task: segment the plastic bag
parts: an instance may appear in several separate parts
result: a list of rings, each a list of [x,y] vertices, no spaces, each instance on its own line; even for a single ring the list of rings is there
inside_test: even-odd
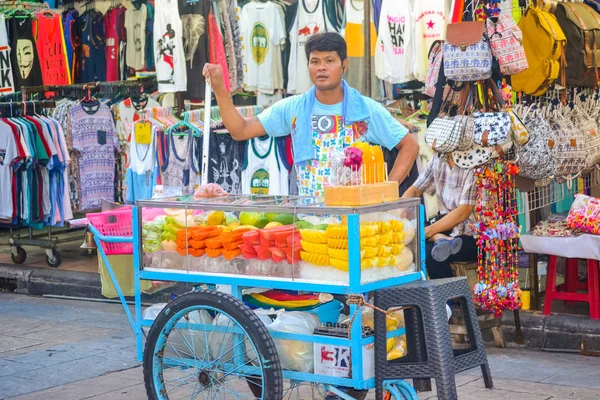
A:
[[[313,372],[314,367],[313,350],[313,343],[309,343],[298,341],[275,339],[275,343],[280,359],[282,369],[292,370],[302,372]],[[316,315],[307,312],[295,311],[281,313],[268,328],[271,331],[291,333],[307,335],[313,335],[314,329],[319,326],[319,320]]]

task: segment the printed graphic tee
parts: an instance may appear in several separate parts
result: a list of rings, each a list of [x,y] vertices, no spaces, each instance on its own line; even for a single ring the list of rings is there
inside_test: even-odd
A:
[[[393,84],[396,83],[403,83],[413,79],[412,69],[412,64],[414,57],[414,41],[413,36],[414,24],[412,0],[384,0],[381,10],[378,37],[375,58],[375,71],[378,78]],[[428,53],[424,49],[423,53]]]
[[[0,13],[0,95],[14,93],[14,82],[13,71],[10,59],[11,50],[9,46],[8,37],[6,27],[5,16]]]
[[[420,50],[415,51],[415,60],[413,73],[416,79],[424,82],[426,77],[428,64],[428,54],[433,42],[445,39],[445,32],[448,19],[449,5],[447,0],[430,0],[426,1],[415,1],[414,6],[415,38],[415,48]]]
[[[37,49],[34,43],[34,38],[32,30],[32,19],[22,19],[12,18],[8,21],[10,36],[11,60],[12,68],[14,72],[15,86],[19,88],[23,86],[37,86],[43,84]]]
[[[33,21],[33,26],[37,49],[39,55],[44,85],[65,85],[71,83],[70,71],[68,67],[68,60],[64,38],[61,15],[46,11],[38,13]]]
[[[256,138],[249,141],[244,169],[242,174],[243,194],[262,195],[288,195],[289,187],[288,177],[289,173],[281,161],[276,143],[276,139],[268,136]]]
[[[205,79],[200,72],[205,64],[208,62],[208,16],[210,9],[210,0],[202,0],[198,2],[190,3],[184,0],[180,0],[179,7],[183,30],[183,45],[185,57],[186,71],[188,76],[192,76],[195,78],[187,80],[187,96],[193,100],[203,100],[205,93]]]
[[[299,0],[297,15],[293,25],[290,31],[290,59],[288,67],[288,93],[292,94],[303,93],[309,90],[312,86],[307,66],[308,64],[304,48],[306,42],[309,36],[316,33],[329,31],[326,22],[324,0]]]
[[[183,44],[183,35],[182,22],[179,15],[178,4],[177,0],[155,0],[155,7],[154,34],[154,43],[155,61],[159,92],[163,93],[168,92],[173,92],[186,91],[187,85],[187,77]]]
[[[243,162],[246,151],[246,141],[236,141],[227,133],[217,133],[211,130],[211,135],[209,155],[209,161],[208,182],[219,184],[226,192],[233,194],[242,194],[242,174]]]
[[[0,219],[12,219],[14,210],[13,187],[13,169],[12,164],[19,155],[17,145],[13,132],[9,126],[5,124],[0,124],[0,210]]]
[[[244,91],[257,91],[272,94],[274,90],[283,88],[283,77],[281,59],[282,47],[285,43],[286,35],[283,18],[277,6],[271,2],[263,3],[251,2],[242,8],[241,25],[243,44],[244,76]]]
[[[145,52],[146,26],[147,8],[143,5],[138,9],[133,6],[125,11],[125,25],[127,36],[126,60],[127,66],[135,70],[143,70],[145,63]]]

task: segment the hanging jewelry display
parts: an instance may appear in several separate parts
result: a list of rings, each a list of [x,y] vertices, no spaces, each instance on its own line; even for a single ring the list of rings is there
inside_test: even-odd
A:
[[[478,204],[476,208],[476,222],[474,226],[478,248],[478,275],[479,281],[474,288],[475,299],[483,309],[500,316],[505,309],[514,310],[520,308],[520,291],[518,279],[518,243],[520,236],[520,231],[517,221],[517,205],[515,177],[518,173],[518,167],[511,162],[496,158],[483,165],[475,170],[478,188]]]

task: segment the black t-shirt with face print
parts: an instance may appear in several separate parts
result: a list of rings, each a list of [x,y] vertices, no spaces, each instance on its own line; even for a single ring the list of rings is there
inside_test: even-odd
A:
[[[10,35],[11,59],[12,68],[14,76],[15,90],[19,90],[23,86],[37,86],[43,84],[42,76],[36,47],[32,31],[32,20],[29,18],[10,18],[8,24]]]

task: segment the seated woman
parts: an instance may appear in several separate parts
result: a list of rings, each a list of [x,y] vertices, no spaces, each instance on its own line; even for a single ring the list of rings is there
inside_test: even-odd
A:
[[[453,277],[451,263],[459,261],[467,262],[477,260],[477,246],[476,241],[473,237],[475,233],[470,224],[475,222],[473,214],[476,203],[477,186],[473,170],[462,169],[455,165],[451,156],[436,154],[429,163],[426,169],[412,186],[406,191],[402,197],[420,197],[423,193],[436,194],[440,208],[440,214],[425,228],[426,244],[426,265],[429,278],[434,279]]]

